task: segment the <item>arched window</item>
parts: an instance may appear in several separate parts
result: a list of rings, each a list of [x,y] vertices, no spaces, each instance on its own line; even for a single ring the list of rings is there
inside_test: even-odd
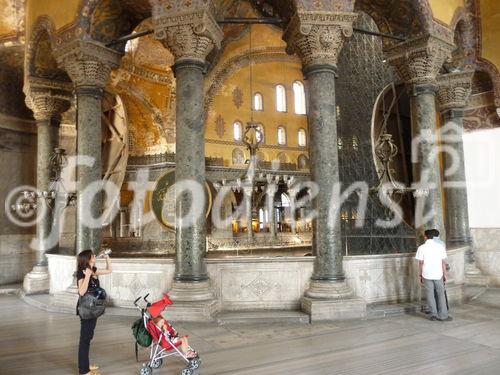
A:
[[[253,109],[256,111],[263,111],[263,97],[261,93],[255,93],[253,99]]]
[[[306,133],[304,129],[299,129],[298,132],[298,145],[301,147],[305,147],[307,143],[306,137]]]
[[[281,196],[281,203],[282,207],[290,207],[290,200],[286,193],[282,193]]]
[[[278,129],[277,137],[278,139],[278,144],[281,145],[285,145],[286,143],[286,131],[284,127],[283,126],[279,126]]]
[[[263,208],[260,208],[259,211],[259,229],[264,229],[265,217],[265,212]]]
[[[242,126],[241,122],[237,121],[235,121],[233,125],[233,132],[234,140],[239,141],[243,140],[242,139]]]
[[[305,92],[303,83],[299,81],[295,81],[293,84],[294,99],[295,113],[298,114],[306,114]]]
[[[264,128],[262,124],[260,122],[257,126],[258,131],[256,133],[256,138],[258,142],[264,142]]]
[[[277,85],[276,88],[276,110],[279,112],[286,112],[286,91],[284,86],[282,85]]]
[[[245,160],[244,154],[242,150],[237,148],[235,148],[232,153],[232,162],[237,165],[240,164],[244,164]]]

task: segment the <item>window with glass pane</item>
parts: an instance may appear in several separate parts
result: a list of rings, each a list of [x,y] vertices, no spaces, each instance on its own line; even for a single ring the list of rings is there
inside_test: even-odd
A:
[[[299,129],[298,132],[298,143],[300,147],[305,147],[307,143],[306,134],[305,130],[303,129]]]
[[[295,111],[296,114],[306,114],[305,92],[303,83],[299,81],[295,81],[293,84],[294,99]]]
[[[276,88],[276,110],[279,112],[286,112],[286,91],[284,86],[282,85],[277,85]]]
[[[264,129],[262,124],[260,122],[257,126],[258,131],[256,133],[256,138],[258,142],[263,142],[264,140]]]
[[[235,121],[233,125],[233,135],[235,140],[237,141],[241,141],[242,137],[242,125],[239,121]]]
[[[285,145],[286,143],[286,131],[284,127],[280,126],[279,128],[278,126],[278,144],[281,145]]]
[[[262,94],[258,93],[256,93],[254,94],[253,103],[253,109],[256,111],[263,111],[263,98]]]

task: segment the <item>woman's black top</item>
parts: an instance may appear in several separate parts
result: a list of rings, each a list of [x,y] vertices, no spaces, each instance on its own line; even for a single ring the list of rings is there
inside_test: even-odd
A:
[[[97,277],[91,276],[89,280],[88,289],[89,290],[91,290],[100,287],[99,280]],[[78,270],[76,274],[77,282],[78,285],[78,281],[85,278],[85,275],[83,271],[82,270]],[[94,274],[97,270],[98,269],[94,266],[92,269],[92,270]]]
[[[95,277],[92,275],[89,280],[89,282],[87,292],[100,287],[99,278]],[[80,270],[76,272],[77,284],[77,288],[79,280],[84,279],[85,275],[83,271],[81,270]],[[97,268],[94,266],[92,270],[94,274],[97,270]],[[76,313],[78,316],[78,303],[76,309]]]

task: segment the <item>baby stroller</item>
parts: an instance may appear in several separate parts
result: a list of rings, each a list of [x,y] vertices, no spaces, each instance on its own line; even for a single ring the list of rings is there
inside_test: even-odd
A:
[[[176,335],[175,331],[170,325],[166,324],[167,331],[165,332],[155,323],[153,319],[160,315],[166,306],[173,303],[167,295],[157,302],[151,303],[147,300],[148,294],[146,296],[137,298],[133,303],[141,312],[142,320],[145,328],[152,338],[152,343],[150,347],[150,354],[149,361],[143,365],[139,373],[141,375],[152,375],[153,369],[157,369],[162,366],[164,357],[179,356],[186,362],[186,368],[181,370],[180,375],[193,375],[195,370],[200,366],[201,362],[200,357],[190,358],[183,354],[179,347],[182,341],[176,340]],[[146,305],[142,307],[137,304],[142,297]]]

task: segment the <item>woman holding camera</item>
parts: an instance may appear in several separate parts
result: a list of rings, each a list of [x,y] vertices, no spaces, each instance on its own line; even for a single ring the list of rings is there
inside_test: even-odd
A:
[[[105,257],[107,266],[106,269],[97,269],[95,265],[97,257],[92,250],[84,250],[77,255],[77,269],[76,276],[79,296],[83,296],[88,292],[96,291],[101,292],[98,276],[112,273],[111,262],[108,251],[101,253],[98,257]],[[100,375],[97,371],[98,367],[89,365],[89,356],[90,342],[93,337],[96,324],[98,318],[90,319],[82,319],[81,316],[81,325],[78,356],[78,362],[79,374],[92,375]],[[78,307],[77,305],[77,316],[78,314]]]

